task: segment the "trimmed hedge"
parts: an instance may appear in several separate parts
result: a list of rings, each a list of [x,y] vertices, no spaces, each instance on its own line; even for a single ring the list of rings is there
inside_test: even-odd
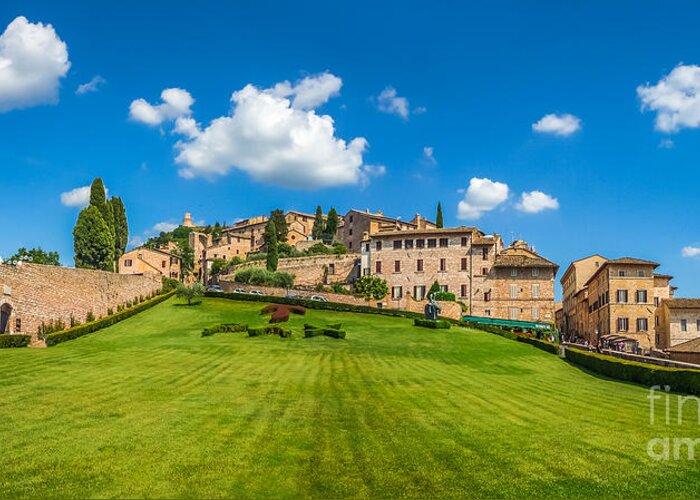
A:
[[[559,353],[559,343],[552,343],[537,339],[533,337],[528,337],[500,327],[491,325],[483,325],[472,322],[461,322],[462,325],[472,328],[477,329],[501,336],[508,339],[529,344],[534,346],[549,353],[555,354]]]
[[[450,329],[451,325],[449,321],[443,320],[435,320],[423,319],[416,318],[414,321],[414,326],[416,326],[434,329]]]
[[[152,307],[164,301],[172,296],[175,292],[171,291],[124,310],[89,323],[73,327],[63,331],[49,334],[46,338],[46,343],[47,347],[53,346],[67,341],[75,339],[113,325]]]
[[[319,336],[326,336],[338,339],[346,339],[346,332],[340,329],[342,325],[339,323],[335,324],[331,324],[324,327],[307,324],[304,325],[304,337],[307,338]]]
[[[284,338],[291,337],[292,333],[291,330],[285,329],[281,327],[274,325],[269,325],[267,326],[257,327],[251,328],[250,326],[247,330],[250,337],[253,337],[267,335],[278,335]]]
[[[644,385],[648,387],[655,385],[663,386],[668,385],[672,391],[700,395],[700,370],[667,367],[620,359],[605,355],[567,347],[565,351],[567,360],[574,364],[608,377],[619,380],[632,382]]]
[[[232,323],[230,324],[218,324],[208,328],[204,329],[201,334],[202,337],[212,336],[216,333],[227,333],[244,332],[248,330],[248,325],[244,324]]]
[[[534,338],[523,336],[518,335],[516,341],[527,343],[547,352],[552,354],[559,355],[559,344],[555,343],[552,343]]]
[[[31,337],[30,335],[10,334],[0,334],[0,348],[13,348],[28,347]]]

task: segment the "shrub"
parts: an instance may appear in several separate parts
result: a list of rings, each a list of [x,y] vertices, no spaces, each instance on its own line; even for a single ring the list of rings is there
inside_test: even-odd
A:
[[[71,328],[75,326],[77,326],[81,324],[81,322],[75,318],[73,314],[71,313],[69,320],[69,325]],[[60,329],[65,329],[63,328],[62,328]]]
[[[438,329],[450,329],[451,325],[449,321],[443,320],[438,320],[420,319],[416,318],[418,319],[414,319],[414,326],[418,326],[427,328]]]
[[[178,280],[170,278],[163,276],[162,279],[162,289],[163,293],[166,293],[172,290],[175,290],[180,282]]]
[[[0,348],[11,348],[28,347],[31,337],[30,335],[8,334],[0,334]]]
[[[663,386],[668,385],[672,391],[682,392],[691,394],[700,395],[700,370],[695,370],[667,367],[620,359],[596,353],[586,352],[578,349],[566,347],[565,352],[568,361],[594,372],[619,380],[632,382],[644,385],[648,387],[655,385]]]
[[[450,292],[438,292],[434,294],[434,299],[438,301],[449,301],[453,302],[456,301],[456,297],[454,293]]]
[[[212,336],[216,333],[226,333],[243,332],[248,330],[248,325],[244,324],[230,323],[232,324],[218,324],[208,328],[204,329],[201,334],[202,337]]]
[[[332,293],[349,295],[350,293],[347,288],[346,288],[340,283],[334,283],[331,285],[331,289]]]
[[[117,311],[118,313],[124,310],[124,309],[123,305],[119,304],[117,306]]]
[[[284,304],[270,304],[261,310],[261,314],[272,314],[271,318],[269,322],[274,323],[287,322],[291,311],[296,314],[304,315],[306,311],[304,307]]]
[[[363,297],[368,300],[373,299],[378,300],[384,298],[388,291],[387,282],[384,280],[375,276],[365,275],[358,279],[354,284],[354,289],[356,294]]]
[[[47,324],[43,323],[38,327],[37,333],[39,338],[43,340],[50,334],[56,332],[65,330],[66,326],[62,320],[58,319],[59,320],[50,320]]]
[[[95,321],[95,317],[92,311],[88,311],[88,312],[86,315],[86,321],[87,323]]]
[[[248,336],[253,337],[267,335],[278,335],[285,338],[287,337],[291,337],[291,331],[278,326],[269,325],[267,326],[258,327],[252,328],[248,327]]]
[[[113,315],[114,312],[112,308],[108,308],[107,311],[107,315],[109,316]]]
[[[184,298],[188,301],[188,305],[192,305],[192,300],[196,298],[204,295],[206,291],[203,285],[198,282],[196,282],[188,286],[179,283],[175,293],[178,298]]]
[[[262,268],[256,267],[246,267],[237,271],[233,278],[235,282],[256,285],[262,285],[275,286],[283,288],[292,288],[294,281],[294,275],[284,272],[272,272]]]
[[[50,334],[46,336],[46,345],[48,347],[77,338],[110,326],[141,312],[162,302],[172,296],[173,292],[169,292],[152,299],[132,308],[126,309],[118,313],[84,325],[80,325],[66,330]]]
[[[319,327],[314,325],[306,324],[304,326],[304,337],[307,338],[319,336],[326,336],[338,339],[345,339],[346,335],[346,331],[340,330],[341,324],[339,323],[337,324],[328,325],[325,327]]]

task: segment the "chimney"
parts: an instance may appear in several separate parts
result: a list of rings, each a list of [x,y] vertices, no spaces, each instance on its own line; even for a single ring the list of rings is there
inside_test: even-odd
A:
[[[416,213],[415,218],[416,227],[421,228],[421,217],[419,213]]]
[[[382,210],[378,210],[377,214],[380,216],[384,215],[383,214],[383,211]]]

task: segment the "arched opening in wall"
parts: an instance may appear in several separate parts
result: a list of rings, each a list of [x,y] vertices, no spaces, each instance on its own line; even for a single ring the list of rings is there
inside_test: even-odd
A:
[[[0,308],[0,334],[9,333],[9,321],[12,310],[12,307],[8,304],[3,304]]]

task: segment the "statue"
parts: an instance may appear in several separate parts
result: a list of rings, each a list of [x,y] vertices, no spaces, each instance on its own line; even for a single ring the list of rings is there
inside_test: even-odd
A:
[[[439,314],[441,311],[441,309],[434,297],[435,295],[434,293],[429,295],[429,301],[425,306],[424,311],[426,319],[434,321],[438,319]]]

